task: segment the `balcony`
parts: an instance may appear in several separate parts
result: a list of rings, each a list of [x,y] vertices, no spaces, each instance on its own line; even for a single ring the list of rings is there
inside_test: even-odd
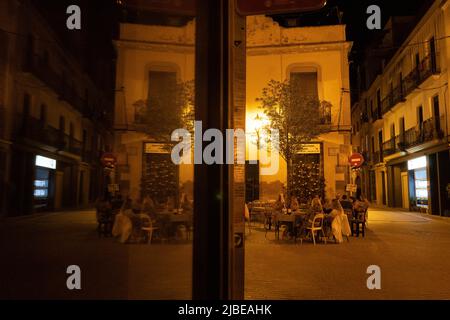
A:
[[[405,101],[404,97],[403,86],[401,85],[392,90],[382,101],[382,115],[386,114],[389,110],[397,104]]]
[[[60,96],[62,89],[61,83],[61,78],[40,56],[33,54],[28,54],[23,66],[23,71],[27,73],[31,73],[33,75]]]
[[[397,143],[400,141],[400,137],[398,136],[395,137],[383,143],[383,156],[387,156],[400,152],[400,149]]]
[[[373,163],[376,164],[383,162],[383,150],[379,151],[377,151],[373,153]]]
[[[381,108],[378,108],[372,111],[372,122],[377,122],[375,121],[379,120],[383,119],[382,115]]]
[[[413,147],[429,142],[433,140],[439,140],[443,138],[445,134],[444,133],[443,128],[445,128],[445,119],[442,115],[439,119],[431,118],[420,124],[410,129],[405,132],[405,136],[404,143],[400,146],[404,148],[409,148]]]
[[[52,68],[46,61],[36,54],[31,54],[26,57],[23,67],[23,72],[31,74],[53,91],[58,96],[60,100],[66,101],[70,105],[84,115],[88,112],[89,109],[85,100],[79,96],[75,89],[67,83],[63,77],[54,70]]]
[[[427,56],[403,79],[401,84],[390,92],[386,96],[382,101],[382,113],[383,115],[393,108],[397,103],[404,101],[406,97],[432,75],[440,73],[439,58],[439,53]]]
[[[54,151],[62,151],[81,156],[82,144],[81,142],[55,128],[43,124],[40,120],[30,116],[26,117],[19,114],[16,117],[16,127],[15,134],[17,139],[33,143],[40,147]]]
[[[81,156],[82,154],[82,149],[83,147],[82,142],[66,134],[60,134],[60,138],[63,142],[63,144],[61,150],[62,151],[68,152],[77,155]]]

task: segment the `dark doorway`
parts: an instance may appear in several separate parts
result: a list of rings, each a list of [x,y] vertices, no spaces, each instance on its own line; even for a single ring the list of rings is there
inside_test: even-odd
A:
[[[84,171],[80,171],[79,191],[79,201],[78,199],[79,205],[83,205],[83,201],[84,187]]]
[[[383,170],[381,173],[382,192],[382,204],[385,205],[386,205],[386,180],[385,173]]]
[[[259,199],[260,195],[259,169],[259,160],[255,163],[251,163],[248,161],[246,161],[245,173],[246,177],[246,193],[245,195],[246,199],[246,203],[248,203]]]
[[[430,57],[431,69],[433,73],[436,73],[437,69],[436,51],[435,39],[436,38],[432,37],[429,44],[430,46]]]
[[[435,127],[436,133],[440,134],[441,130],[440,117],[440,111],[439,100],[439,96],[437,95],[433,97],[433,114],[435,125]]]

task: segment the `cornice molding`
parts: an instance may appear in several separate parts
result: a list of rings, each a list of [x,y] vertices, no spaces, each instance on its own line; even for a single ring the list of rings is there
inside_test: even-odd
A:
[[[161,52],[182,53],[187,54],[185,53],[190,53],[194,54],[195,50],[195,46],[192,44],[179,44],[175,43],[155,42],[150,42],[131,40],[122,39],[120,40],[116,40],[115,44],[118,49],[127,49],[144,50]]]
[[[279,54],[303,53],[314,52],[340,51],[343,50],[349,51],[351,48],[351,42],[334,42],[336,43],[322,44],[324,43],[304,44],[297,44],[277,46],[252,46],[247,48],[247,54],[250,56],[262,55]]]

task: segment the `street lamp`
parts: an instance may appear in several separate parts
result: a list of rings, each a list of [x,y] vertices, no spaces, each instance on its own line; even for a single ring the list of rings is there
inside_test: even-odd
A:
[[[257,139],[257,143],[258,161],[259,159],[260,139],[260,132],[262,124],[262,119],[259,114],[258,112],[256,116],[254,119],[254,126]]]

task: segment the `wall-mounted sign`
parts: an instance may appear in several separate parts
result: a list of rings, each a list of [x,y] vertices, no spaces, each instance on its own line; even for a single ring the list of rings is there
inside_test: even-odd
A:
[[[321,154],[321,144],[319,143],[312,143],[310,144],[302,144],[298,153],[299,154]]]
[[[56,160],[38,155],[37,154],[35,161],[35,165],[37,166],[46,168],[51,169],[56,169]]]
[[[165,154],[170,153],[170,149],[169,149],[167,144],[159,143],[145,143],[144,148],[144,153],[149,154]]]
[[[103,154],[101,158],[101,163],[106,167],[113,167],[117,164],[117,160],[116,156],[113,153],[107,152]]]
[[[362,155],[359,153],[353,153],[349,158],[349,163],[352,168],[357,168],[361,167],[361,166],[364,162],[365,161],[363,155]]]
[[[357,185],[355,184],[347,184],[346,187],[346,191],[349,192],[353,192],[353,193],[357,192]]]

